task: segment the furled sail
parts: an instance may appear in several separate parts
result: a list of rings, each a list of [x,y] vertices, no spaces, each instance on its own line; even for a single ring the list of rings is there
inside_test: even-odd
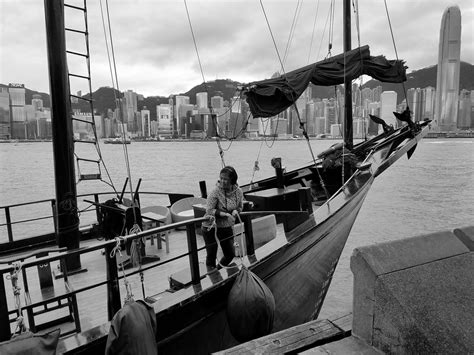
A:
[[[350,51],[345,54],[341,54],[287,73],[279,77],[250,83],[243,87],[243,92],[246,96],[253,117],[270,117],[278,114],[293,104],[305,90],[310,83],[321,86],[329,86],[343,84],[345,75],[352,79],[357,78],[362,75],[366,75],[383,82],[398,83],[406,81],[406,68],[403,60],[388,60],[383,56],[371,57],[368,45]]]

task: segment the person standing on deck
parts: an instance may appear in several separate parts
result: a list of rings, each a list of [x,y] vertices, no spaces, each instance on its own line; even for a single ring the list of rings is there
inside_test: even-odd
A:
[[[208,196],[205,216],[209,220],[202,223],[202,230],[207,252],[206,265],[209,268],[216,268],[217,247],[216,235],[221,247],[224,255],[218,264],[221,266],[228,266],[232,261],[235,255],[233,241],[233,227],[236,218],[243,208],[243,193],[237,183],[238,176],[234,168],[230,166],[225,166],[220,172],[220,179],[215,188]]]

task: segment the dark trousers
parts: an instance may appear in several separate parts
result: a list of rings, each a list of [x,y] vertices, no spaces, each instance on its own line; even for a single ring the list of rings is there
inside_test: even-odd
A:
[[[220,261],[220,265],[227,266],[231,262],[235,255],[234,251],[233,238],[233,227],[224,227],[222,228],[217,228],[217,236],[224,255]],[[212,267],[216,267],[216,261],[218,246],[215,237],[215,228],[208,230],[205,228],[203,228],[203,235],[206,247],[207,254],[206,261],[206,265]]]

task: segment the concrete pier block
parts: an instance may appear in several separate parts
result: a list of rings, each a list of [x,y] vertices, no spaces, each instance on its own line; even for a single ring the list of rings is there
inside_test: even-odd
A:
[[[352,334],[384,352],[393,354],[420,353],[474,353],[474,259],[474,255],[464,241],[449,231],[444,231],[355,249],[351,259],[351,268],[354,275],[353,330]],[[468,227],[462,231],[472,231]]]

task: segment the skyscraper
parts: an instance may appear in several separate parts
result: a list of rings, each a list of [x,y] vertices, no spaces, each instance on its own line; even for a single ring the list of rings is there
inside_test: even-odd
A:
[[[394,91],[383,91],[380,99],[381,105],[381,109],[380,116],[388,125],[392,125],[394,128],[398,126],[393,112],[396,111],[397,99],[397,93]],[[382,129],[382,126],[379,124],[379,133]]]
[[[435,105],[435,125],[437,124],[440,130],[445,132],[455,130],[457,122],[458,100],[460,67],[461,25],[461,14],[458,6],[453,6],[448,8],[444,11],[441,23],[440,34],[439,52],[437,74],[437,83]]]
[[[198,92],[200,93],[196,93],[196,104],[198,108],[208,108],[208,96],[207,92]]]

